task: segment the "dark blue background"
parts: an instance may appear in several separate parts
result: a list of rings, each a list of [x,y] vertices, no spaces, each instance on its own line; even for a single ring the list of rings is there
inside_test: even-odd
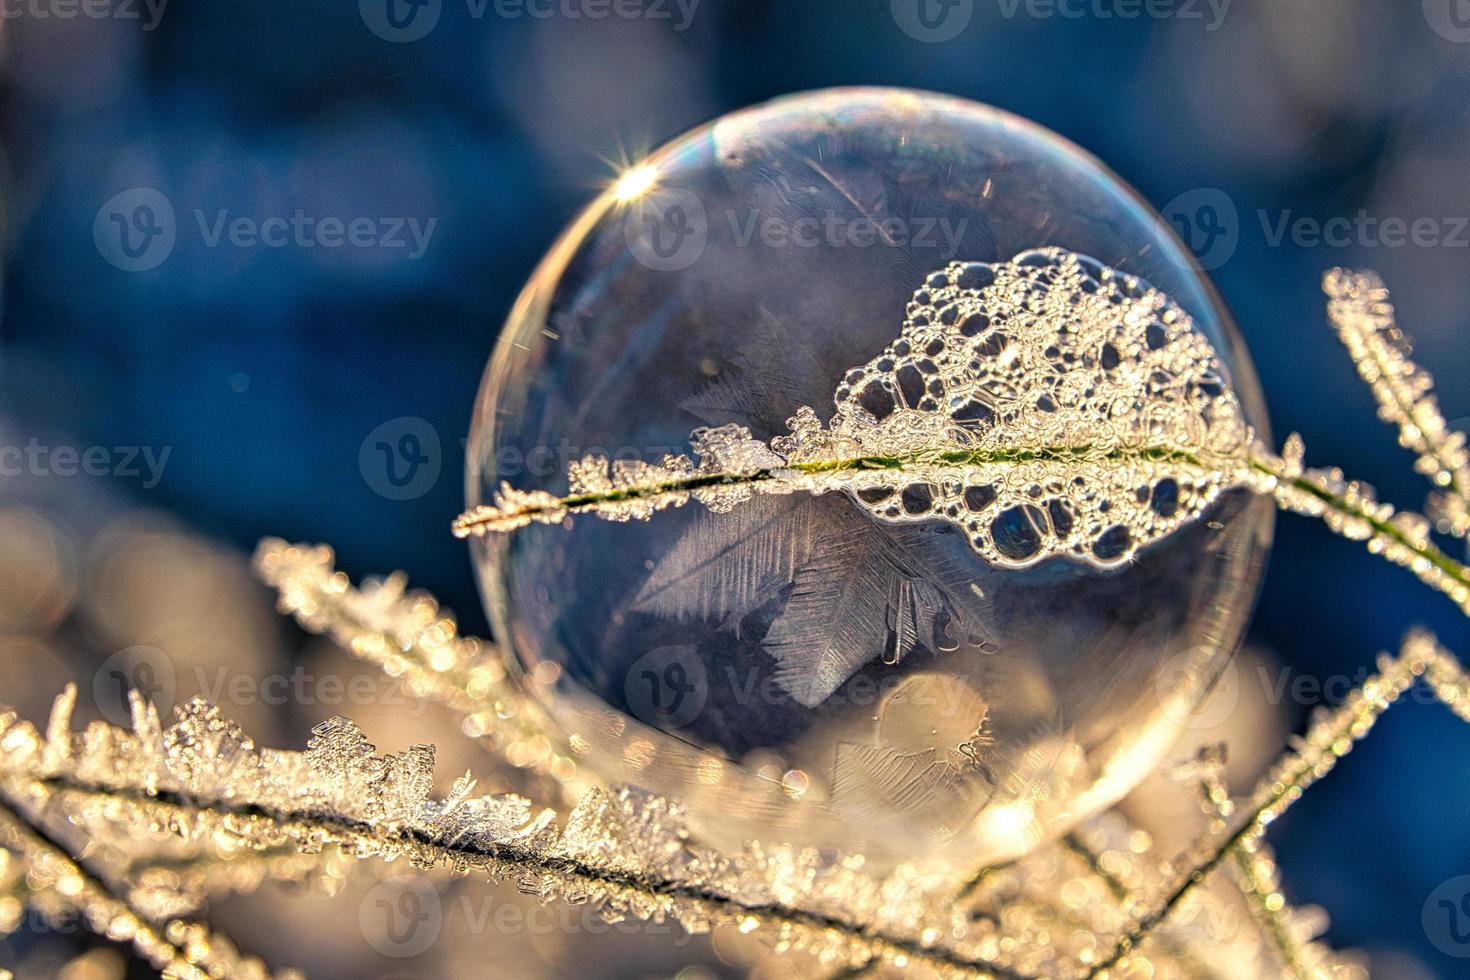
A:
[[[264,534],[332,543],[353,575],[401,567],[459,611],[469,630],[484,630],[465,549],[447,530],[462,501],[460,449],[481,370],[509,304],[556,233],[622,162],[713,116],[787,92],[840,84],[890,84],[941,90],[1005,107],[1055,130],[1098,155],[1159,207],[1196,188],[1221,189],[1238,209],[1235,253],[1212,273],[1254,353],[1278,438],[1300,430],[1313,462],[1338,464],[1406,506],[1419,506],[1425,490],[1325,325],[1317,282],[1332,264],[1371,265],[1385,275],[1451,418],[1469,414],[1470,248],[1460,245],[1273,246],[1259,216],[1435,218],[1446,235],[1470,209],[1470,50],[1443,15],[1451,0],[1236,0],[1216,30],[1207,4],[1192,18],[1049,17],[984,0],[956,40],[923,44],[900,30],[887,0],[701,1],[685,31],[673,4],[670,19],[509,18],[447,0],[428,37],[398,44],[374,35],[354,2],[304,4],[174,0],[152,31],[141,21],[18,17],[4,22],[3,128],[7,162],[3,396],[20,433],[56,443],[173,447],[163,481],[128,491],[246,549]],[[1470,870],[1470,732],[1439,708],[1406,706],[1273,831],[1292,898],[1329,906],[1334,944],[1410,952],[1443,976],[1464,975],[1425,939],[1419,918],[1425,896],[1442,880]],[[1417,622],[1470,655],[1470,631],[1447,601],[1308,521],[1284,518],[1252,639],[1303,675],[1352,675]],[[193,212],[261,217],[300,208],[314,215],[436,217],[428,252],[417,261],[387,250],[207,247]],[[153,271],[124,272],[103,261],[91,232],[100,205],[140,185],[159,188],[177,209],[178,244]],[[379,496],[359,466],[359,449],[374,426],[403,415],[426,418],[442,438],[443,471],[430,491],[405,502]]]

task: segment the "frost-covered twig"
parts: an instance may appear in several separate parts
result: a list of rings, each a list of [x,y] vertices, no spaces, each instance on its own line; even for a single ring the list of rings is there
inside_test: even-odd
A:
[[[465,776],[444,799],[431,798],[433,750],[421,745],[399,754],[377,755],[353,724],[339,718],[317,727],[305,753],[257,749],[239,728],[199,699],[180,707],[178,723],[163,730],[154,711],[135,696],[133,732],[95,723],[79,734],[70,732],[71,690],[58,703],[44,736],[9,712],[0,715],[0,789],[77,822],[165,828],[186,840],[229,838],[247,846],[277,848],[286,843],[310,852],[334,843],[350,854],[513,877],[524,892],[549,900],[595,904],[609,917],[672,918],[694,932],[723,925],[766,935],[780,948],[807,951],[831,968],[921,964],[947,977],[1062,977],[1093,956],[1095,937],[1114,934],[1126,918],[1117,897],[1104,889],[1093,902],[1057,901],[1076,869],[1044,850],[994,874],[962,904],[958,879],[901,868],[883,879],[869,875],[860,859],[838,859],[802,849],[758,844],[730,857],[703,848],[687,836],[677,805],[633,792],[590,794],[557,828],[553,814],[515,796],[472,798],[473,781]],[[1146,932],[1169,936],[1148,956],[1153,963],[1189,962],[1201,940],[1158,920]],[[1115,835],[1103,838],[1108,863],[1141,859]],[[966,910],[976,902],[996,907],[994,917],[976,917]],[[1088,833],[1104,833],[1106,818]]]
[[[1463,538],[1470,529],[1470,458],[1464,434],[1448,427],[1433,392],[1433,377],[1412,360],[1410,346],[1396,322],[1388,291],[1376,273],[1335,269],[1325,275],[1323,287],[1328,296],[1328,317],[1349,353],[1361,378],[1368,384],[1378,404],[1380,418],[1396,427],[1400,444],[1416,454],[1415,470],[1429,478],[1438,491],[1431,498],[1430,512],[1436,516],[1443,531]]]
[[[99,724],[72,735],[68,722],[74,692],[68,691],[59,700],[45,736],[9,714],[1,731],[0,786],[83,812],[105,808],[113,820],[169,828],[189,839],[224,834],[258,847],[289,841],[310,850],[334,842],[360,856],[403,857],[418,866],[443,865],[515,878],[523,891],[549,899],[596,903],[612,917],[673,918],[695,932],[722,924],[769,931],[781,945],[814,950],[831,959],[880,957],[885,962],[923,961],[951,976],[1015,978],[1023,975],[988,961],[973,944],[925,939],[924,923],[944,907],[927,894],[938,883],[914,878],[878,881],[861,870],[861,862],[830,862],[814,852],[786,848],[756,848],[730,859],[690,843],[676,805],[632,793],[590,793],[557,830],[553,814],[515,796],[470,798],[474,782],[464,776],[444,800],[432,800],[433,749],[417,745],[404,753],[378,756],[353,724],[339,718],[318,727],[305,753],[260,750],[214,707],[197,699],[180,708],[178,723],[164,730],[153,710],[135,697],[133,733]]]
[[[270,980],[272,973],[257,959],[241,956],[230,941],[201,923],[181,919],[152,917],[130,903],[127,888],[114,885],[80,858],[71,857],[70,849],[30,815],[29,808],[13,798],[8,790],[0,789],[0,841],[17,856],[24,868],[22,896],[28,905],[55,922],[74,914],[98,935],[131,943],[141,957],[169,977],[179,980]],[[301,980],[301,974],[291,969],[274,974],[281,980]]]
[[[1308,942],[1299,941],[1298,932],[1311,933],[1310,925],[1305,929],[1298,928],[1298,917],[1302,915],[1289,907],[1281,890],[1275,862],[1263,838],[1249,837],[1240,841],[1232,850],[1231,855],[1242,893],[1263,934],[1275,948],[1285,973],[1295,980],[1310,980],[1319,975],[1309,963],[1322,957],[1323,951]],[[1202,749],[1193,764],[1182,769],[1181,777],[1196,779],[1203,804],[1216,820],[1228,821],[1234,813],[1235,807],[1225,781],[1226,745],[1220,744]]]
[[[693,432],[694,458],[670,455],[657,463],[586,458],[569,466],[567,495],[501,486],[495,500],[462,516],[453,527],[460,536],[510,532],[534,523],[558,523],[579,512],[617,521],[643,519],[694,499],[714,511],[728,511],[758,495],[842,492],[877,521],[897,524],[943,522],[957,526],[976,553],[995,567],[1022,569],[1057,555],[1105,569],[1126,563],[1138,550],[1200,516],[1224,491],[1259,479],[1249,464],[1255,437],[1207,339],[1184,310],[1148,283],[1061,248],[1028,251],[1005,263],[956,263],[928,277],[908,305],[900,334],[886,350],[838,379],[829,422],[804,406],[788,421],[790,433],[763,443],[737,424]],[[1007,515],[1020,511],[1026,533],[1011,533]]]
[[[1144,903],[1134,912],[1132,925],[1118,936],[1111,954],[1087,974],[1091,977],[1111,976],[1110,970],[1121,965],[1144,938],[1163,922],[1188,894],[1239,847],[1251,848],[1261,839],[1269,825],[1299,799],[1304,791],[1334,768],[1338,760],[1366,736],[1381,715],[1420,677],[1462,719],[1466,714],[1457,706],[1470,686],[1470,680],[1459,663],[1428,634],[1417,631],[1407,636],[1397,656],[1380,655],[1378,673],[1352,692],[1340,707],[1318,713],[1306,732],[1258,784],[1229,821],[1219,821],[1175,863],[1171,874],[1154,900]]]
[[[1298,435],[1291,436],[1280,458],[1261,451],[1252,456],[1252,467],[1268,480],[1258,485],[1262,492],[1269,492],[1281,509],[1323,520],[1329,529],[1347,539],[1363,542],[1370,552],[1412,572],[1424,584],[1447,595],[1465,613],[1470,616],[1470,567],[1446,554],[1431,540],[1429,519],[1412,511],[1396,511],[1393,505],[1378,500],[1371,485],[1346,479],[1337,468],[1308,469],[1303,466],[1304,447]]]
[[[1333,469],[1305,469],[1300,439],[1293,436],[1279,457],[1257,439],[1206,338],[1182,309],[1149,284],[1060,249],[1042,249],[1001,264],[957,263],[932,276],[915,294],[898,340],[876,359],[847,373],[837,387],[830,423],[803,407],[789,422],[792,434],[763,443],[740,425],[693,432],[694,457],[670,456],[658,463],[585,458],[569,467],[567,495],[502,486],[493,503],[472,509],[453,524],[459,536],[512,532],[534,522],[557,524],[580,512],[624,522],[696,500],[715,511],[730,511],[755,495],[842,492],[880,522],[957,524],[982,559],[1001,568],[1024,568],[1056,555],[1106,569],[1202,515],[1222,492],[1236,487],[1272,497],[1285,510],[1321,518],[1331,530],[1408,569],[1470,614],[1470,570],[1431,541],[1429,519],[1378,501],[1372,488]],[[1470,527],[1464,495],[1470,476],[1463,436],[1448,430],[1430,391],[1430,379],[1400,351],[1386,292],[1374,276],[1337,271],[1327,278],[1332,319],[1388,419],[1399,424],[1403,442],[1420,453],[1419,468],[1447,491],[1438,508],[1448,530]]]
[[[269,537],[260,541],[252,564],[262,579],[278,591],[278,608],[312,632],[326,633],[348,652],[401,681],[410,694],[447,705],[462,716],[462,731],[480,740],[514,767],[543,777],[543,787],[570,804],[579,799],[591,785],[578,777],[578,766],[565,740],[548,724],[530,689],[542,682],[530,675],[512,681],[500,652],[492,643],[459,634],[456,622],[426,593],[406,591],[406,577],[401,572],[354,587],[346,575],[335,569],[333,551],[325,545],[292,544]]]

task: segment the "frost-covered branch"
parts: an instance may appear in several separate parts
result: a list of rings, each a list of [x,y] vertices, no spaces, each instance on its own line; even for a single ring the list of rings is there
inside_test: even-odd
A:
[[[1428,477],[1438,491],[1431,498],[1430,512],[1436,516],[1443,531],[1463,538],[1470,529],[1470,458],[1464,434],[1448,427],[1434,394],[1432,376],[1412,361],[1410,345],[1397,324],[1387,288],[1375,273],[1334,269],[1325,274],[1323,287],[1328,296],[1328,317],[1349,353],[1361,378],[1370,388],[1379,407],[1379,417],[1397,428],[1400,445],[1416,454],[1416,471]]]
[[[277,590],[279,611],[293,615],[306,630],[327,634],[349,653],[403,683],[408,693],[446,705],[462,717],[461,728],[516,768],[541,776],[538,787],[565,803],[576,803],[591,785],[578,777],[578,766],[567,743],[546,720],[532,689],[541,682],[533,675],[512,681],[500,651],[490,642],[460,634],[456,622],[426,593],[408,591],[402,572],[354,587],[345,574],[335,569],[332,549],[324,545],[293,544],[269,537],[259,543],[252,565],[263,580]]]
[[[782,945],[855,960],[878,957],[884,962],[923,961],[949,976],[1013,978],[1024,975],[989,962],[972,943],[925,940],[924,924],[942,913],[929,890],[947,883],[917,878],[878,881],[861,870],[861,862],[831,862],[810,851],[761,847],[729,859],[689,842],[677,806],[628,791],[615,795],[593,792],[557,828],[553,813],[516,796],[472,797],[473,779],[462,777],[444,799],[432,799],[433,749],[425,745],[379,757],[354,724],[338,718],[317,727],[305,753],[259,749],[214,707],[197,699],[179,709],[179,722],[163,730],[155,711],[135,696],[132,733],[97,723],[75,735],[68,724],[75,691],[60,696],[45,736],[9,713],[1,734],[0,786],[39,802],[53,801],[82,813],[105,809],[113,820],[168,828],[189,839],[224,834],[257,847],[288,841],[309,851],[334,843],[358,855],[513,877],[523,891],[543,898],[595,903],[613,918],[674,919],[694,932],[720,925],[766,930]]]
[[[1253,457],[1252,466],[1269,481],[1259,485],[1284,510],[1321,519],[1331,531],[1350,540],[1363,542],[1370,552],[1410,571],[1424,584],[1447,595],[1465,613],[1470,616],[1470,567],[1448,555],[1432,541],[1430,522],[1423,515],[1408,511],[1396,511],[1393,505],[1378,500],[1374,489],[1366,483],[1347,480],[1339,468],[1308,469],[1303,466],[1303,447],[1299,436],[1290,437],[1280,458],[1260,451]]]
[[[100,936],[131,943],[141,957],[167,976],[183,980],[271,980],[273,974],[258,960],[240,955],[230,941],[199,922],[148,914],[130,901],[128,888],[110,881],[81,858],[72,857],[70,849],[32,816],[32,808],[15,799],[8,788],[0,790],[0,843],[15,856],[21,874],[16,877],[17,897],[47,920],[60,923],[74,915]],[[302,980],[298,971],[286,970],[273,975],[281,980]]]
[[[37,811],[50,806],[72,823],[165,828],[186,840],[229,838],[245,846],[274,849],[289,845],[310,852],[335,844],[345,853],[514,878],[522,891],[549,900],[594,904],[611,918],[674,919],[693,932],[724,926],[765,935],[779,948],[806,951],[833,969],[920,965],[950,977],[1065,977],[1097,958],[1099,937],[1118,934],[1129,923],[1132,898],[1097,884],[1060,902],[1065,881],[1077,888],[1076,867],[1048,848],[988,876],[982,884],[964,889],[958,878],[902,868],[881,879],[867,872],[861,859],[844,859],[796,848],[754,844],[728,857],[701,846],[686,833],[678,805],[629,791],[591,794],[562,820],[517,796],[471,797],[474,783],[467,775],[442,799],[432,798],[433,749],[424,745],[380,756],[352,723],[338,718],[317,727],[304,753],[259,749],[214,707],[197,699],[179,708],[179,722],[164,730],[155,711],[134,695],[132,732],[97,723],[76,734],[68,724],[74,691],[60,697],[44,736],[12,713],[0,713],[0,790]],[[1212,940],[1159,917],[1136,930],[1135,953],[1156,964],[1188,963]],[[1144,882],[1158,873],[1127,826],[1104,816],[1083,831],[1109,867],[1131,866],[1131,877]],[[1238,953],[1243,963],[1264,954],[1247,942]],[[1181,894],[1170,907],[1207,898]]]
[[[1144,281],[1060,248],[1030,251],[1003,263],[956,263],[929,276],[909,302],[899,335],[879,356],[842,374],[828,422],[804,405],[788,422],[790,432],[764,443],[739,424],[697,430],[690,436],[694,455],[612,462],[592,455],[569,466],[567,495],[501,486],[494,501],[464,514],[453,527],[462,536],[512,532],[533,523],[555,524],[583,512],[614,521],[641,520],[693,500],[719,513],[760,495],[842,493],[877,521],[895,524],[941,522],[955,525],[978,556],[996,567],[1022,569],[1055,556],[1106,569],[1126,563],[1142,548],[1198,517],[1226,490],[1261,480],[1249,464],[1255,438],[1209,342],[1184,309]],[[1021,534],[1010,532],[1016,511],[1026,516]]]
[[[1312,980],[1317,973],[1311,963],[1325,952],[1308,941],[1317,925],[1309,919],[1310,912],[1294,910],[1286,904],[1274,858],[1264,838],[1245,838],[1232,849],[1231,856],[1243,895],[1263,934],[1274,946],[1285,973],[1294,980]],[[1181,775],[1196,778],[1201,798],[1207,810],[1216,820],[1228,821],[1236,811],[1225,781],[1226,745],[1221,744],[1202,749],[1194,763],[1184,769]]]
[[[1378,673],[1352,692],[1341,706],[1319,712],[1305,733],[1259,782],[1253,792],[1234,808],[1233,818],[1215,822],[1207,833],[1173,863],[1172,871],[1155,899],[1141,905],[1134,914],[1132,925],[1118,936],[1110,955],[1087,974],[1091,977],[1109,976],[1108,970],[1121,966],[1139,943],[1173,913],[1181,901],[1213,871],[1241,848],[1248,853],[1260,843],[1269,825],[1297,801],[1306,790],[1333,769],[1338,761],[1369,733],[1381,714],[1421,677],[1438,698],[1468,722],[1465,705],[1470,679],[1458,662],[1427,633],[1415,632],[1406,637],[1398,656],[1380,656]]]
[[[1061,249],[1042,249],[1000,264],[957,263],[930,277],[915,294],[898,340],[875,359],[848,372],[838,385],[829,423],[805,406],[789,422],[791,433],[763,443],[738,424],[692,433],[693,457],[669,456],[657,463],[586,457],[569,467],[567,495],[502,486],[493,502],[470,510],[453,524],[458,536],[508,533],[537,522],[555,524],[584,513],[615,521],[640,520],[695,499],[717,513],[730,510],[759,495],[844,493],[875,520],[891,523],[945,522],[959,526],[978,555],[997,568],[1024,568],[1056,555],[1102,568],[1113,567],[1198,517],[1226,490],[1240,488],[1271,497],[1284,510],[1320,518],[1334,531],[1411,572],[1470,614],[1470,569],[1433,543],[1429,519],[1379,501],[1372,488],[1333,469],[1306,469],[1300,439],[1293,436],[1279,456],[1258,440],[1210,345],[1186,312],[1146,283]],[[1418,468],[1443,490],[1435,504],[1442,528],[1463,536],[1470,527],[1470,457],[1462,434],[1448,430],[1431,391],[1431,378],[1408,359],[1382,284],[1375,276],[1338,270],[1326,277],[1330,318],[1404,445],[1418,453]]]

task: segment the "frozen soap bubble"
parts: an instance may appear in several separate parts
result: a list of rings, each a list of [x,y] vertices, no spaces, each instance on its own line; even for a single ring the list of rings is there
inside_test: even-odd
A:
[[[547,708],[602,776],[684,801],[697,834],[728,846],[750,838],[852,850],[885,861],[957,854],[975,865],[1016,855],[1114,802],[1157,765],[1240,641],[1270,539],[1271,505],[1211,471],[1265,424],[1257,382],[1228,315],[1169,229],[1126,186],[1083,152],[1028,122],[975,103],[908,91],[857,88],[798,96],[722,118],[653,154],[597,199],[553,248],[519,299],[486,371],[471,433],[469,499],[499,523],[473,549],[495,633],[522,666],[559,666]]]

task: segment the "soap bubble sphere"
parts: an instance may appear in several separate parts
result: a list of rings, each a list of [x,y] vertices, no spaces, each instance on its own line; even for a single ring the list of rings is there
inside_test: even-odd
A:
[[[1017,855],[1116,801],[1158,764],[1239,643],[1270,539],[1272,506],[1240,489],[1225,491],[1205,512],[1113,568],[1056,556],[1019,569],[984,561],[954,526],[941,522],[883,523],[845,494],[760,496],[723,514],[692,505],[623,524],[586,517],[476,540],[473,554],[496,635],[522,667],[558,678],[545,706],[599,776],[683,801],[698,836],[728,846],[753,838],[861,852],[879,862],[960,856],[973,865]],[[469,504],[488,502],[499,485],[567,494],[567,467],[589,453],[648,461],[690,451],[691,430],[739,423],[763,441],[788,433],[787,421],[804,405],[827,419],[843,378],[894,342],[916,289],[953,262],[1001,264],[1028,250],[1060,247],[1144,280],[1168,294],[1212,345],[1249,422],[1264,435],[1264,412],[1252,370],[1226,311],[1167,225],[1094,159],[1033,124],[976,103],[908,91],[864,89],[813,93],[727,116],[678,140],[626,173],[579,217],[545,259],[516,305],[485,374],[470,441]]]

